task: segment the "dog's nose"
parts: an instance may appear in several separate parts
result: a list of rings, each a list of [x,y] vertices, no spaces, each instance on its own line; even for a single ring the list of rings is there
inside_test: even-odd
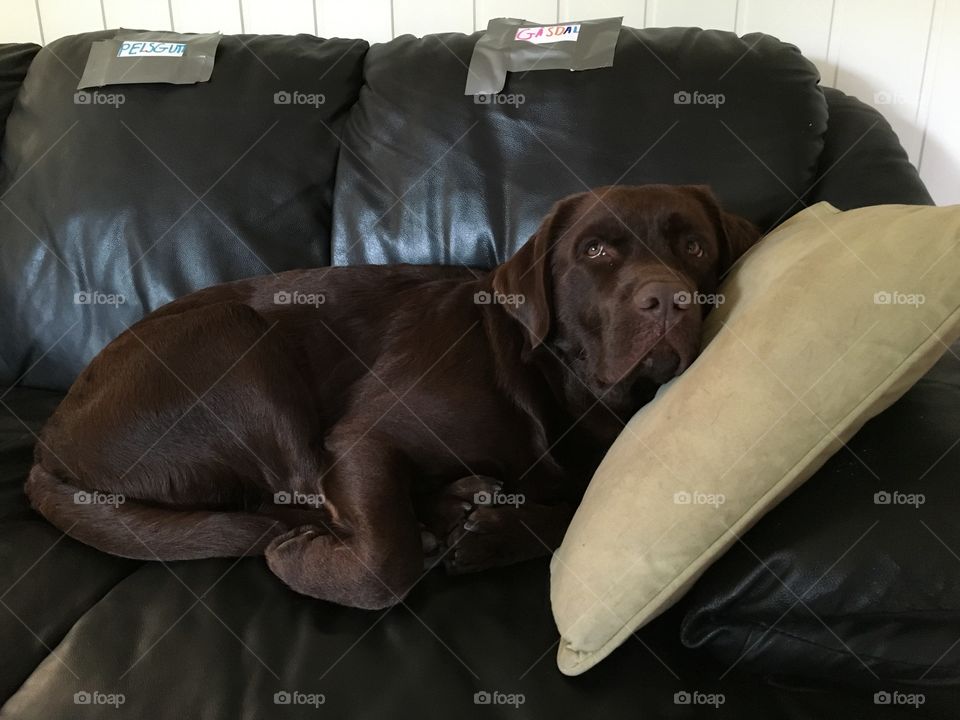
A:
[[[681,313],[687,310],[692,306],[693,300],[691,292],[682,284],[675,282],[653,282],[643,285],[638,295],[638,306],[640,310],[662,322],[669,324],[678,320]]]

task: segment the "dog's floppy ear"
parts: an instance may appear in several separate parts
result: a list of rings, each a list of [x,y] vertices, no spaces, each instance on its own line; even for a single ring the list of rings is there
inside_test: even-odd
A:
[[[702,185],[688,187],[696,195],[704,205],[715,225],[720,243],[720,273],[724,275],[744,253],[759,240],[761,234],[758,228],[745,218],[724,211],[709,186]]]
[[[502,306],[525,328],[531,349],[538,347],[544,341],[551,327],[553,286],[551,264],[553,248],[566,228],[579,196],[574,194],[555,203],[536,231],[512,257],[494,270],[492,278],[493,289],[497,293],[514,297],[518,302],[507,302]]]

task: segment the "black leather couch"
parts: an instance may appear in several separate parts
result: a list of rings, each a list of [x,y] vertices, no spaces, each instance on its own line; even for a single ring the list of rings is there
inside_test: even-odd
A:
[[[324,264],[405,262],[493,266],[517,249],[555,198],[605,183],[710,183],[726,206],[769,228],[805,205],[824,199],[843,209],[888,202],[930,204],[930,198],[888,124],[871,107],[819,83],[815,68],[792,47],[767,36],[684,29],[622,31],[613,68],[586,72],[540,71],[510,75],[505,90],[516,102],[478,102],[462,93],[475,35],[404,36],[383,45],[301,36],[224,36],[210,82],[193,86],[121,86],[84,99],[74,94],[91,43],[113,32],[66,37],[45,47],[0,45],[0,387],[0,520],[0,718],[550,717],[875,718],[955,717],[960,706],[960,530],[957,526],[960,413],[960,360],[952,353],[898,403],[870,424],[803,488],[770,514],[702,578],[690,595],[583,677],[564,678],[555,667],[557,634],[550,614],[546,560],[468,577],[426,576],[402,605],[376,614],[328,605],[291,593],[256,559],[160,564],[114,559],[64,537],[30,510],[22,489],[37,431],[78,371],[110,338],[151,309],[195,288],[244,276]],[[920,507],[877,506],[873,494],[885,490],[926,495]],[[724,95],[723,103],[683,102],[695,92]]]

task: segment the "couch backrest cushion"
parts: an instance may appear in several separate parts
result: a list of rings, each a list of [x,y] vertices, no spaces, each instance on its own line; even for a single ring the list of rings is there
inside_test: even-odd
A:
[[[92,42],[114,35],[109,31],[62,38],[44,47],[34,59],[6,125],[0,181],[0,385],[15,381],[43,387],[65,387],[101,347],[148,311],[192,290],[237,278],[328,263],[334,174],[342,122],[359,91],[366,42],[299,36],[223,36],[210,82],[193,85],[121,85],[101,88],[95,95],[74,95]]]
[[[817,178],[803,198],[808,205],[825,200],[841,210],[881,204],[903,204],[934,205],[933,200],[891,126],[884,116],[873,107],[834,88],[824,87],[823,92],[828,105],[829,119]]]
[[[712,185],[726,206],[764,226],[785,215],[814,177],[828,115],[815,68],[795,48],[769,36],[683,28],[638,30],[622,29],[612,68],[577,72],[553,70],[510,73],[498,102],[478,104],[463,92],[472,50],[479,35],[404,36],[371,48],[365,59],[365,86],[346,123],[334,207],[333,261],[337,264],[402,262],[492,265],[505,260],[525,241],[555,199],[587,188],[614,183],[704,183]]]

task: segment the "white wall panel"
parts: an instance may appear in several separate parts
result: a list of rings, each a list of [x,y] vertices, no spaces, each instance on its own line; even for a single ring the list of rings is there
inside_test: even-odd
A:
[[[225,34],[234,34],[242,32],[240,5],[239,0],[170,0],[173,16],[173,28],[178,32],[193,32],[202,33],[219,31]]]
[[[102,6],[99,0],[38,0],[43,34],[46,43],[66,35],[105,29]]]
[[[510,17],[521,18],[544,24],[556,23],[558,19],[557,13],[558,7],[556,0],[475,0],[475,29],[481,30],[486,28],[490,19],[501,17]],[[590,17],[597,17],[595,11]]]
[[[431,33],[448,32],[472,33],[474,28],[474,0],[446,0],[428,3],[418,0],[393,0],[394,26],[394,35],[409,34],[420,36]]]
[[[351,0],[347,3],[342,0],[316,0],[318,35],[325,37],[360,38],[373,42],[385,42],[392,38],[391,0]]]
[[[165,0],[102,0],[105,21],[108,28],[126,28],[148,30],[172,30],[169,1]]]
[[[836,9],[830,48],[830,60],[837,65],[836,87],[873,105],[885,115],[898,134],[913,163],[918,159],[923,133],[917,122],[927,49],[932,27],[933,0],[841,0]]]
[[[315,10],[312,0],[241,0],[245,32],[259,34],[284,34],[315,33]]]
[[[735,30],[737,0],[648,0],[646,27],[698,26],[707,29]]]
[[[35,0],[0,0],[0,35],[0,43],[7,42],[31,42],[39,44],[43,42],[37,8]]]
[[[920,159],[920,173],[937,204],[960,204],[960,44],[956,41],[960,36],[960,2],[937,0],[933,42],[931,43],[921,100],[921,109],[918,119],[920,124],[926,128]]]

